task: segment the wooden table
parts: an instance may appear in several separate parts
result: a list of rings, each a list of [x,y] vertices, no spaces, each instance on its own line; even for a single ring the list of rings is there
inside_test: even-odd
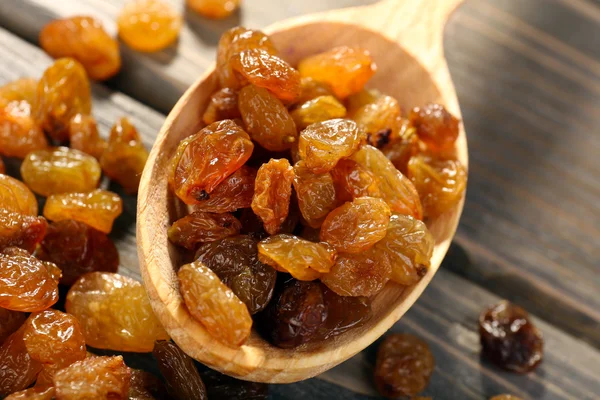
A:
[[[426,292],[392,330],[413,332],[429,342],[436,358],[436,369],[425,394],[436,399],[485,399],[500,393],[512,393],[524,399],[600,399],[600,385],[600,109],[600,0],[466,0],[447,25],[445,49],[459,98],[468,135],[471,162],[466,206],[459,230],[445,262]],[[247,0],[241,13],[223,22],[208,21],[189,13],[178,46],[154,55],[142,55],[123,47],[124,71],[106,86],[94,85],[94,111],[104,135],[118,116],[129,115],[150,146],[166,114],[184,90],[212,62],[218,37],[225,29],[238,24],[259,28],[287,17],[326,9],[369,3],[361,0],[311,0],[297,1]],[[2,0],[0,6],[0,84],[24,76],[39,77],[51,61],[35,44],[40,28],[54,17],[89,13],[103,20],[108,30],[115,33],[114,18],[125,0]],[[480,358],[476,321],[481,308],[504,297],[527,308],[546,337],[545,360],[536,372],[523,376],[504,372]],[[375,352],[373,346],[345,363],[315,379],[290,385],[272,385],[272,399],[362,399],[376,396],[371,380]],[[126,196],[124,215],[119,218],[114,235],[121,253],[121,273],[139,278],[134,232],[136,199]],[[152,368],[151,357],[132,355],[127,358],[131,365]]]

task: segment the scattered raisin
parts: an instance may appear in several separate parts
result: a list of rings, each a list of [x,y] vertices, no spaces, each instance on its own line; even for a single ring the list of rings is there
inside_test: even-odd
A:
[[[241,222],[230,213],[215,214],[200,211],[196,211],[176,221],[171,227],[168,232],[169,241],[186,248],[192,250],[196,249],[200,243],[217,241],[227,237],[239,234],[241,229]]]
[[[26,313],[10,310],[4,308],[0,308],[0,345],[13,333],[19,329],[25,321],[27,317]]]
[[[20,213],[25,215],[34,216],[38,216],[38,204],[34,194],[30,191],[28,187],[20,181],[9,176],[8,175],[0,174],[0,208],[10,212]]]
[[[47,229],[47,221],[42,217],[32,216],[8,211],[4,209],[0,208],[0,251],[6,247],[14,246],[25,249],[33,253],[38,243],[43,239]]]
[[[225,87],[221,89],[213,94],[210,98],[210,101],[203,115],[203,122],[206,124],[210,124],[221,120],[239,118],[241,115],[238,106],[238,93],[234,89]]]
[[[441,104],[429,104],[423,107],[416,107],[411,110],[409,114],[409,118],[411,122],[415,127],[420,140],[424,142],[431,151],[438,152],[450,149],[453,147],[459,132],[459,125],[460,121],[447,111]]]
[[[88,154],[99,160],[107,146],[106,141],[99,136],[97,125],[95,118],[89,115],[78,114],[70,120],[69,133],[70,147]]]
[[[198,201],[193,206],[193,210],[200,211],[218,213],[232,212],[244,208],[250,208],[254,192],[254,187],[257,173],[256,169],[244,165],[220,183],[210,194],[208,199],[204,200]]]
[[[152,352],[155,359],[157,360],[158,366],[166,382],[168,393],[176,400],[185,400],[189,399],[206,400],[207,396],[205,386],[192,359],[179,348],[174,342],[168,341],[157,341]]]
[[[167,395],[166,390],[161,379],[151,373],[142,370],[132,369],[131,372],[130,388],[128,394],[128,400],[167,400]]]
[[[315,174],[304,166],[304,161],[299,161],[294,166],[294,178],[293,185],[296,193],[299,209],[304,219],[308,225],[314,228],[319,228],[329,213],[338,206],[336,191],[331,173]]]
[[[275,234],[279,232],[282,224],[288,215],[292,190],[292,182],[294,178],[294,171],[287,159],[271,160],[267,163],[262,165],[258,171],[255,184],[255,191],[251,206],[253,211],[263,221],[265,229],[269,234]]]
[[[290,113],[295,122],[298,129],[303,129],[314,123],[321,122],[331,119],[346,117],[346,109],[335,97],[328,95],[330,96],[320,96],[305,102],[301,104]]]
[[[222,19],[227,17],[237,10],[240,4],[241,0],[187,0],[186,3],[190,8],[204,17],[216,19]]]
[[[7,396],[8,394],[23,390],[32,384],[35,380],[42,367],[41,363],[32,359],[27,351],[23,337],[25,330],[25,324],[22,327],[12,334],[4,341],[0,347],[0,397]]]
[[[23,158],[30,152],[48,148],[48,142],[44,133],[40,125],[35,121],[31,115],[31,105],[25,101],[13,102],[3,106],[1,104],[2,100],[0,97],[0,154],[10,157]]]
[[[208,370],[202,373],[202,378],[206,383],[208,398],[211,400],[267,400],[269,390],[268,385],[264,383],[245,381],[236,379],[212,370]]]

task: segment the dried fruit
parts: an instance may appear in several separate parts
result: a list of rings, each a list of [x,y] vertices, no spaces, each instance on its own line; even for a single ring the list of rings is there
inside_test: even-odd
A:
[[[142,370],[132,369],[131,372],[130,388],[128,394],[128,400],[166,400],[167,398],[166,390],[161,379],[150,373]]]
[[[378,391],[384,396],[390,398],[397,398],[403,396],[414,396],[425,389],[433,372],[435,365],[435,361],[427,343],[412,335],[406,334],[391,334],[379,345],[375,370],[375,381]]]
[[[93,347],[120,351],[141,352],[150,352],[156,340],[169,338],[167,334],[153,312],[142,284],[130,278],[116,274],[97,272],[93,272],[82,276],[70,289],[66,301],[66,310],[78,319],[84,332],[86,343]]]
[[[459,133],[459,125],[460,121],[447,111],[442,105],[430,103],[421,108],[417,107],[413,108],[409,114],[410,121],[415,127],[420,140],[424,142],[431,151],[437,152],[452,149]]]
[[[44,310],[58,301],[58,280],[53,276],[56,266],[39,260],[25,250],[14,247],[10,247],[3,250],[0,254],[0,307],[16,311],[31,312]]]
[[[34,192],[43,196],[49,196],[54,194],[91,191],[97,188],[101,174],[100,163],[93,157],[83,152],[65,147],[57,147],[51,149],[34,151],[28,154],[21,165],[21,173],[23,180]]]
[[[376,147],[381,148],[391,140],[399,136],[401,125],[401,112],[399,104],[397,100],[390,96],[382,95],[373,102],[361,107],[353,114],[352,119],[357,122],[360,128],[366,132],[370,143]]]
[[[272,296],[277,274],[271,267],[260,262],[258,257],[257,240],[249,236],[241,235],[202,245],[196,253],[196,260],[201,262],[213,271],[225,285],[229,287],[233,292],[246,306],[251,315],[265,308]]]
[[[202,379],[206,382],[208,398],[211,400],[266,400],[268,397],[269,388],[267,384],[263,383],[246,381],[236,379],[212,370],[207,370],[202,373]]]
[[[398,136],[390,143],[384,146],[381,150],[385,155],[394,165],[398,169],[405,175],[408,173],[408,164],[410,159],[419,153],[419,144],[418,137],[416,134],[416,130],[407,119],[401,119],[400,128]]]
[[[191,9],[205,17],[216,19],[222,19],[227,17],[233,13],[239,7],[241,0],[187,0],[187,4]]]
[[[54,20],[44,26],[39,35],[40,46],[53,58],[72,57],[82,64],[90,78],[96,80],[105,80],[110,78],[118,72],[121,66],[121,60],[117,41],[105,31],[100,21],[88,16],[75,16],[69,18]]]
[[[88,154],[99,160],[107,146],[106,141],[99,136],[95,118],[89,115],[78,114],[70,121],[69,130],[70,147]]]
[[[277,56],[266,50],[258,48],[249,48],[234,54],[230,58],[229,63],[239,81],[245,84],[246,82],[255,86],[265,88],[281,101],[292,102],[299,96],[301,91],[300,84],[300,74],[286,62]]]
[[[281,101],[274,96],[265,89],[251,85],[248,85],[239,92],[239,108],[245,124],[253,140],[268,150],[275,151],[280,151],[288,149],[296,142],[298,135],[294,121]]]
[[[179,35],[183,22],[182,17],[173,10],[170,5],[163,1],[159,0],[137,0],[126,4],[117,18],[118,32],[120,39],[132,49],[143,52],[156,52],[164,49],[176,41]]]
[[[60,141],[68,140],[68,131],[70,120],[77,114],[89,115],[91,110],[91,97],[89,81],[83,66],[77,61],[71,58],[61,58],[46,70],[38,83],[36,96],[32,106],[33,116],[53,139]]]
[[[0,96],[0,154],[10,157],[24,158],[28,153],[37,150],[48,148],[48,142],[40,125],[31,117],[31,105],[25,101],[16,101],[2,106],[3,99]]]
[[[383,153],[374,147],[366,145],[352,155],[351,159],[356,162],[365,169],[379,178],[379,183],[380,197],[386,201],[393,212],[410,215],[418,219],[422,219],[423,213],[419,194],[410,180],[394,167],[394,165],[387,159]]]
[[[327,310],[327,319],[317,332],[315,339],[325,340],[331,337],[337,336],[353,328],[360,326],[369,320],[371,315],[371,303],[368,297],[357,297],[341,296],[330,290],[326,286],[322,285],[324,303]]]
[[[238,106],[238,93],[234,89],[225,87],[217,91],[210,97],[210,101],[203,115],[203,122],[206,124],[210,124],[221,120],[239,118],[241,115]]]
[[[321,240],[328,243],[341,252],[352,253],[359,253],[370,248],[377,242],[385,237],[387,228],[391,213],[389,206],[381,199],[366,197],[362,197],[346,203],[329,213],[322,225],[320,235]]]
[[[206,200],[197,201],[193,208],[194,210],[207,212],[220,213],[236,211],[238,209],[250,207],[254,193],[254,188],[257,171],[253,168],[244,165],[229,176],[218,185],[214,189]]]
[[[403,285],[411,285],[419,281],[424,274],[426,274],[430,265],[430,261],[434,246],[434,239],[424,223],[409,216],[394,214],[390,219],[385,238],[378,242],[374,248],[386,256],[392,268],[391,280]]]
[[[265,230],[262,222],[260,218],[253,212],[251,208],[247,208],[242,210],[240,217],[240,221],[242,222],[242,228],[241,233],[249,235],[252,239],[260,240],[268,236]]]
[[[292,191],[292,182],[294,178],[294,172],[287,159],[271,160],[267,163],[262,165],[258,171],[255,184],[255,191],[251,206],[253,211],[263,222],[265,230],[270,234],[275,234],[279,232],[282,224],[288,215],[291,195]]]
[[[124,400],[128,399],[128,393],[130,385],[131,373],[130,369],[124,363],[122,356],[115,356],[113,357],[92,357],[73,363],[68,367],[57,372],[54,377],[54,383],[57,399],[73,400],[78,399],[107,399]]]
[[[334,119],[310,125],[300,133],[298,150],[301,158],[305,163],[305,166],[315,173],[324,173],[329,171],[334,168],[336,164],[340,159],[349,157],[356,151],[364,138],[364,132],[360,131],[354,121],[343,119]]]
[[[371,197],[381,198],[380,181],[378,177],[372,172],[363,166],[352,160],[348,159],[344,159],[339,161],[331,171],[331,175],[334,183],[336,197],[341,202],[351,201],[357,198],[366,196]]]
[[[292,235],[284,234],[278,234],[262,240],[258,245],[259,260],[265,264],[270,265],[279,271],[290,273],[295,279],[307,281],[318,279],[322,273],[327,273],[333,265],[337,253],[325,243],[314,243]]]
[[[18,330],[27,318],[27,314],[21,312],[10,310],[4,308],[0,308],[0,345],[13,333]]]
[[[62,277],[60,284],[71,285],[83,274],[96,271],[109,272],[116,272],[119,265],[119,254],[112,240],[105,234],[81,222],[68,219],[51,223],[48,227],[47,233],[42,242],[38,254],[39,259],[54,262],[62,271]]]
[[[338,98],[343,99],[352,94],[360,91],[375,72],[376,66],[367,50],[340,46],[325,52],[308,57],[301,61],[297,67],[302,77],[309,77],[329,84]]]
[[[45,218],[26,215],[20,213],[12,212],[0,208],[0,251],[5,248],[12,246],[20,247],[28,251],[33,252],[37,245],[43,238],[46,232],[47,224]]]
[[[1,157],[0,158],[0,174],[4,174],[6,170],[6,169],[5,165]]]
[[[4,106],[12,102],[24,102],[30,105],[32,105],[34,101],[36,93],[38,81],[32,78],[22,78],[9,82],[2,86],[0,86],[0,106]]]
[[[224,180],[243,165],[249,159],[254,146],[247,133],[231,120],[224,120],[207,126],[196,134],[185,139],[180,143],[171,165],[170,183],[177,196],[187,204],[193,204],[209,198],[209,194]]]
[[[301,104],[321,96],[333,96],[333,91],[329,85],[324,82],[318,81],[309,77],[301,77],[301,81],[300,85],[301,91],[300,96],[296,99],[295,104]]]
[[[28,187],[20,181],[9,176],[8,175],[0,174],[0,208],[10,212],[14,212],[36,217],[38,213],[38,205],[34,194],[30,191]]]
[[[200,243],[217,241],[227,237],[239,234],[241,229],[241,224],[239,220],[229,213],[216,214],[196,211],[176,221],[171,227],[168,232],[169,240],[178,245],[186,248],[192,250],[196,249]]]
[[[543,339],[542,334],[538,329],[529,319],[528,313],[522,308],[507,301],[503,301],[490,307],[482,312],[479,318],[479,330],[482,347],[482,354],[497,365],[507,370],[519,373],[525,373],[533,370],[540,364],[543,358]]]
[[[34,360],[28,354],[23,337],[25,329],[25,324],[22,327],[7,338],[0,347],[0,396],[4,396],[24,389],[31,385],[35,380],[42,367],[41,363]]]
[[[36,386],[31,388],[16,392],[12,394],[5,398],[5,400],[54,400],[55,391],[53,387],[40,387]]]
[[[345,99],[346,106],[348,111],[348,115],[351,116],[362,107],[372,103],[376,102],[379,97],[382,96],[382,93],[375,89],[364,89],[360,91],[351,95]]]
[[[115,193],[103,190],[96,190],[88,193],[69,193],[50,196],[46,201],[43,212],[44,217],[52,221],[58,221],[71,219],[85,223],[93,228],[105,233],[110,233],[114,221],[122,212],[122,199]]]
[[[335,97],[328,95],[330,96],[320,96],[305,102],[301,104],[291,112],[291,115],[299,129],[303,129],[314,123],[321,122],[331,119],[346,117],[346,109]]]
[[[206,389],[193,360],[186,354],[174,343],[170,341],[157,341],[152,352],[160,370],[166,382],[167,389],[170,395],[177,400],[193,399],[202,400],[207,400]]]
[[[410,159],[408,166],[408,175],[419,193],[425,216],[434,218],[455,207],[461,200],[466,187],[467,179],[467,171],[458,160],[433,158],[425,155],[419,155]]]
[[[328,213],[338,206],[338,202],[336,196],[336,191],[331,173],[315,174],[305,167],[303,160],[294,165],[294,179],[293,184],[297,197],[299,209],[304,219],[309,226],[316,228],[320,227]]]
[[[109,178],[119,183],[124,189],[128,193],[132,194],[137,192],[142,172],[149,154],[142,142],[138,132],[134,126],[129,122],[127,118],[122,118],[112,127],[107,148],[103,153],[100,162],[103,171]]]
[[[246,307],[234,293],[219,279],[217,275],[208,268],[201,262],[197,261],[181,267],[178,272],[178,276],[182,295],[186,305],[192,316],[201,323],[214,338],[229,346],[233,347],[242,345],[249,337],[252,324],[252,319]]]

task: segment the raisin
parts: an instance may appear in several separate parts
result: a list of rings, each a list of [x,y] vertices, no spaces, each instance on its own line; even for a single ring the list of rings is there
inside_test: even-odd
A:
[[[427,343],[412,335],[406,334],[391,334],[379,345],[374,376],[377,389],[384,396],[390,398],[397,398],[403,396],[414,396],[425,389],[433,372],[435,365],[435,361]]]
[[[28,251],[33,252],[37,245],[43,238],[46,232],[47,227],[47,223],[45,219],[41,217],[36,217],[8,211],[0,208],[0,251],[5,248],[12,246],[20,247]]]
[[[287,159],[271,160],[267,163],[262,165],[258,171],[255,184],[255,191],[251,206],[254,213],[260,217],[264,224],[265,230],[270,234],[275,234],[279,232],[282,224],[288,215],[292,190],[292,182],[294,178],[294,171]]]
[[[205,386],[192,359],[186,354],[174,343],[170,341],[157,341],[152,352],[155,359],[157,360],[158,366],[166,382],[168,393],[176,400],[185,400],[189,399],[206,400],[207,396]]]
[[[357,254],[345,253],[339,253],[335,263],[330,272],[322,276],[321,281],[330,289],[341,296],[364,296],[368,297],[376,294],[381,291],[391,276],[392,271],[391,266],[388,261],[379,251],[376,246]]]
[[[371,316],[371,303],[368,297],[357,297],[341,296],[330,290],[324,285],[322,285],[324,303],[327,310],[327,318],[323,326],[321,326],[316,335],[316,339],[324,340],[341,334],[353,328],[359,327],[368,321]]]
[[[53,380],[57,399],[73,400],[78,399],[104,399],[127,400],[131,377],[131,371],[125,364],[122,356],[114,356],[112,357],[93,357],[78,361],[59,371],[55,375]]]
[[[405,175],[408,173],[408,164],[410,159],[418,154],[419,150],[419,144],[418,137],[416,134],[416,130],[407,119],[401,119],[398,137],[392,140],[392,142],[384,146],[380,149],[385,155],[394,165],[398,169]]]
[[[31,105],[24,100],[19,102],[12,102],[3,106],[0,104],[0,154],[10,157],[23,158],[30,152],[48,148],[48,142],[40,125],[31,117]]]
[[[53,387],[40,387],[36,386],[28,389],[16,392],[12,394],[5,398],[5,400],[54,400],[55,391]]]
[[[319,228],[327,215],[331,211],[339,205],[336,196],[336,191],[331,173],[315,174],[305,167],[303,160],[294,165],[294,172],[295,174],[293,184],[297,197],[299,209],[304,219],[308,225],[314,228]]]
[[[227,17],[237,10],[240,4],[241,0],[187,0],[187,5],[196,12],[205,17],[215,19],[222,19]]]
[[[9,176],[8,175],[0,174],[0,208],[10,212],[14,212],[36,217],[38,213],[38,204],[34,194],[30,191],[28,187],[20,181]]]
[[[370,54],[367,50],[340,46],[319,54],[307,57],[299,63],[298,69],[302,77],[310,77],[316,80],[329,84],[338,98],[343,99],[352,94],[360,91],[375,72],[376,68]]]
[[[77,114],[89,115],[91,110],[91,97],[89,81],[83,66],[75,60],[70,58],[61,58],[46,70],[38,83],[35,100],[32,105],[32,114],[50,136],[57,141],[64,141],[68,139],[68,131],[70,120]]]
[[[39,35],[40,46],[53,58],[72,57],[82,64],[90,78],[96,80],[105,80],[110,78],[118,72],[121,66],[121,60],[118,43],[104,29],[100,21],[88,16],[75,16],[69,18],[54,20],[44,26]]]
[[[19,329],[26,319],[27,317],[26,313],[6,309],[4,308],[0,308],[0,345],[13,333]]]
[[[392,268],[391,280],[403,285],[411,285],[419,281],[430,265],[430,261],[434,246],[434,239],[424,223],[409,216],[394,214],[390,219],[385,238],[375,245],[376,249],[387,257]]]
[[[418,219],[422,219],[423,215],[421,202],[419,198],[419,194],[411,181],[400,172],[394,166],[381,151],[369,145],[366,145],[352,155],[351,159],[379,178],[379,189],[381,194],[379,197],[386,201],[390,207],[392,211],[412,216]]]
[[[196,211],[176,221],[171,227],[168,232],[169,241],[186,248],[192,250],[196,249],[200,243],[217,241],[227,237],[239,234],[241,229],[241,222],[230,213],[216,214]]]
[[[283,288],[277,293],[265,311],[259,315],[259,327],[271,343],[281,348],[293,348],[313,340],[319,330],[324,324],[327,317],[327,311],[324,301],[322,289],[318,282],[306,282],[291,280],[284,284]]]
[[[225,119],[232,119],[241,117],[241,116],[238,106],[238,94],[234,89],[228,88],[222,88],[211,96],[210,101],[203,115],[203,122],[206,124],[210,124]]]
[[[307,101],[301,104],[291,112],[291,115],[299,129],[303,129],[314,123],[321,122],[331,119],[346,117],[346,109],[334,96],[320,96]]]
[[[11,393],[25,389],[33,383],[42,368],[42,364],[32,359],[27,351],[23,337],[25,330],[25,324],[23,326],[7,338],[0,347],[0,397],[6,396]]]
[[[391,214],[389,206],[381,199],[366,197],[362,197],[346,203],[329,213],[322,225],[320,235],[321,240],[331,245],[339,251],[350,253],[358,253],[366,250],[385,237],[388,224]]]
[[[479,318],[479,330],[482,347],[482,354],[497,365],[509,371],[520,373],[526,373],[536,368],[541,362],[543,358],[543,339],[542,334],[538,329],[529,319],[528,313],[522,308],[507,301],[503,301],[490,307],[482,312]]]
[[[43,196],[49,196],[53,194],[76,192],[84,192],[94,190],[98,185],[101,174],[101,169],[97,159],[83,152],[65,147],[57,147],[52,149],[33,151],[26,156],[21,166],[21,173],[23,180],[34,192]]]
[[[57,267],[41,261],[24,250],[14,247],[10,247],[3,250],[0,254],[0,307],[17,311],[32,312],[44,310],[58,301],[58,284],[53,275],[54,271],[48,269]]]
[[[147,296],[142,284],[130,278],[112,273],[93,272],[82,276],[71,288],[68,293],[66,303],[66,310],[78,319],[84,332],[86,343],[90,346],[103,349],[136,352],[149,352],[153,347],[155,340],[168,338],[167,334],[153,312]]]
[[[380,189],[380,181],[378,177],[368,169],[354,161],[349,159],[344,159],[339,161],[331,171],[331,175],[334,183],[335,193],[339,202],[351,201],[356,198],[368,196],[371,197],[381,198],[382,196]]]
[[[210,194],[208,199],[204,200],[198,201],[193,206],[193,210],[200,211],[218,213],[231,212],[243,208],[250,208],[254,192],[254,187],[257,171],[253,168],[244,165],[220,183]]]
[[[327,83],[315,80],[309,77],[301,77],[300,90],[300,96],[296,100],[296,104],[302,104],[308,101],[316,98],[322,96],[333,96],[333,91]]]
[[[59,266],[62,271],[62,277],[60,284],[71,285],[83,274],[96,271],[109,272],[116,272],[119,265],[119,254],[112,240],[105,234],[81,222],[69,219],[51,223],[48,227],[47,233],[42,242],[37,256],[43,260],[52,262]]]
[[[159,0],[137,0],[126,4],[117,18],[118,32],[120,38],[126,45],[135,50],[143,52],[156,52],[164,49],[176,41],[179,35],[183,22],[182,17],[173,10],[170,5],[163,1]]]
[[[229,346],[234,347],[242,345],[249,338],[252,320],[245,304],[219,279],[217,275],[201,262],[197,261],[181,267],[178,273],[181,292],[185,303],[191,315],[203,325],[214,338]]]
[[[1,157],[0,158],[0,174],[4,174],[6,172],[6,168],[4,163]]]
[[[521,400],[520,398],[513,395],[507,394],[500,394],[502,395],[497,395],[490,398],[490,400]]]
[[[259,143],[262,147],[272,151],[282,151],[290,148],[297,139],[298,133],[293,119],[281,101],[268,92],[266,89],[257,87],[252,85],[248,85],[241,90],[239,94],[239,108],[245,124],[253,140]]]
[[[379,97],[372,103],[362,106],[353,114],[352,119],[366,132],[372,144],[379,148],[388,143],[390,139],[398,137],[401,124],[401,110],[398,101],[390,96],[384,95]]]
[[[353,116],[358,110],[367,105],[376,102],[378,98],[383,95],[377,90],[375,89],[364,89],[351,95],[345,99],[345,101],[349,116]]]
[[[411,122],[415,127],[420,140],[424,142],[431,151],[437,152],[452,149],[459,133],[459,125],[460,121],[447,111],[442,105],[430,103],[421,108],[417,107],[413,108],[408,115]]]
[[[242,224],[242,228],[241,233],[246,234],[252,238],[258,240],[260,240],[268,236],[268,233],[264,230],[264,226],[261,219],[253,212],[251,208],[246,208],[241,211],[240,220]]]
[[[131,372],[130,388],[128,394],[128,400],[166,400],[167,398],[166,390],[161,379],[148,372],[141,370],[132,369]]]
[[[172,160],[170,178],[170,183],[177,196],[187,204],[192,204],[210,198],[209,194],[224,180],[243,165],[250,157],[254,146],[248,134],[231,120],[224,120],[207,126],[196,134],[185,139],[179,144],[176,154]]]
[[[124,189],[128,193],[132,194],[137,193],[140,179],[149,154],[142,142],[139,134],[135,127],[131,124],[127,118],[121,118],[112,128],[106,150],[103,152],[100,163],[105,174],[111,179],[119,183]]]
[[[269,389],[268,385],[264,383],[244,381],[233,378],[213,370],[208,370],[202,373],[202,379],[206,382],[208,398],[211,400],[267,400]]]
[[[240,88],[241,85],[232,69],[230,60],[232,56],[246,49],[260,49],[266,51],[274,56],[277,52],[269,37],[260,31],[250,30],[243,27],[234,27],[223,34],[218,42],[216,69],[219,80],[220,86],[224,88]]]
[[[24,101],[27,104],[32,105],[35,99],[38,82],[36,79],[30,78],[21,78],[14,81],[6,83],[6,84],[0,87],[0,106],[4,106],[12,102],[19,103]]]
[[[78,114],[70,120],[69,132],[70,147],[88,154],[99,160],[107,145],[106,141],[99,136],[97,125],[95,118],[89,115]]]
[[[52,379],[56,372],[78,361],[85,359],[86,355],[86,348],[82,330],[76,318],[68,314],[54,310],[48,310],[32,314],[25,325],[24,340],[27,351],[32,359],[41,363],[43,367],[36,381],[36,386],[52,386]]]
[[[336,164],[340,159],[348,157],[357,150],[365,136],[354,121],[343,119],[333,119],[311,125],[302,131],[299,138],[299,154],[301,158],[305,163],[305,166],[315,173],[324,173],[329,171],[334,168]]]
[[[259,260],[265,264],[270,265],[279,271],[290,273],[295,279],[308,281],[318,279],[322,273],[327,273],[331,268],[335,260],[336,254],[334,250],[325,243],[314,243],[292,235],[284,234],[280,234],[264,239],[258,244]]]

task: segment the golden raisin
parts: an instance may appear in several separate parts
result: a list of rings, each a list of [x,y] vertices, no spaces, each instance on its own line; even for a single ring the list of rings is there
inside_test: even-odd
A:
[[[228,287],[223,284],[216,274],[199,261],[181,267],[178,273],[181,292],[186,305],[191,315],[200,322],[214,338],[229,346],[240,346],[249,338],[252,321],[251,317],[246,306]]]
[[[117,19],[118,30],[119,36],[123,42],[133,49],[142,52],[156,52],[164,49],[176,41],[179,35],[183,22],[182,17],[173,10],[170,5],[161,0],[136,0],[126,4]]]
[[[21,328],[8,337],[0,347],[0,396],[6,396],[11,393],[25,389],[32,384],[35,380],[42,367],[41,363],[32,359],[28,353],[23,338],[25,330],[25,323]]]
[[[5,398],[5,400],[55,400],[55,391],[53,386],[47,387],[36,386],[31,388],[16,392],[12,394]]]
[[[315,173],[322,173],[327,172],[334,168],[337,163],[340,159],[348,157],[357,150],[365,136],[354,121],[343,119],[334,119],[310,125],[300,133],[298,150],[301,159],[305,161],[305,166]]]
[[[99,136],[95,118],[89,115],[78,114],[70,121],[69,130],[70,147],[88,154],[99,160],[107,145],[106,141]]]
[[[118,72],[121,66],[121,61],[118,43],[115,39],[108,35],[102,26],[101,22],[90,16],[75,16],[69,18],[54,20],[44,26],[39,35],[40,46],[50,55],[54,58],[72,57],[82,64],[90,78],[96,80],[105,80],[110,78]]]
[[[80,114],[89,115],[91,110],[91,97],[89,81],[83,66],[73,58],[61,58],[48,68],[45,71],[38,83],[35,100],[32,106],[32,113],[35,118],[52,138],[59,141],[64,141],[68,139],[68,130],[70,121],[75,115]]]
[[[331,119],[346,117],[346,109],[334,96],[320,96],[307,101],[301,104],[292,111],[291,115],[299,129],[303,129],[314,123],[321,122]]]
[[[112,127],[106,150],[103,152],[100,162],[102,169],[107,176],[121,185],[127,193],[133,194],[137,192],[142,172],[149,154],[142,142],[139,134],[135,127],[129,122],[127,118],[122,118]]]
[[[321,96],[333,96],[333,91],[329,85],[324,82],[318,81],[309,77],[301,77],[300,89],[301,87],[300,95],[295,102],[297,104],[301,104]]]
[[[83,152],[65,147],[58,147],[46,150],[40,150],[29,153],[25,158],[21,166],[21,173],[23,180],[34,192],[43,196],[49,196],[55,194],[90,191],[97,188],[101,174],[100,164],[95,158]]]
[[[49,196],[46,201],[43,212],[43,216],[52,221],[58,221],[70,219],[82,222],[104,233],[110,233],[114,221],[122,212],[122,199],[115,193],[103,190],[95,190],[95,191],[84,193],[69,193]]]
[[[401,110],[398,101],[390,96],[383,95],[379,97],[372,103],[362,106],[353,114],[352,119],[357,122],[360,128],[366,132],[368,137],[369,143],[378,148],[382,147],[392,139],[398,137],[401,126]]]
[[[276,234],[280,229],[282,224],[288,215],[292,190],[292,182],[294,178],[294,172],[287,159],[271,159],[268,163],[264,164],[259,168],[256,179],[254,196],[252,202],[252,210],[263,222],[265,230],[270,234]]]
[[[86,344],[93,347],[118,351],[141,352],[148,352],[152,350],[155,340],[168,339],[168,335],[154,314],[145,291],[141,283],[127,277],[116,274],[97,272],[93,272],[82,276],[70,289],[66,301],[66,311],[76,317],[79,321],[84,333]]]
[[[6,170],[6,169],[5,165],[1,157],[0,158],[0,174],[4,174]]]
[[[13,333],[17,331],[25,321],[27,317],[26,313],[10,310],[4,308],[0,308],[0,345]]]
[[[459,125],[460,121],[447,111],[442,105],[430,103],[421,108],[416,107],[410,111],[409,116],[410,121],[415,127],[420,140],[424,142],[431,151],[437,152],[452,149],[459,133]]]
[[[13,212],[0,208],[0,250],[11,246],[15,246],[32,252],[45,235],[47,227],[47,222],[44,218],[40,217]]]
[[[187,204],[193,204],[209,198],[209,194],[224,180],[243,165],[250,157],[254,146],[247,133],[231,120],[224,120],[207,126],[196,134],[185,139],[180,143],[176,153],[172,160],[170,175],[170,183],[177,196]]]
[[[22,78],[5,84],[6,85],[0,86],[0,106],[4,106],[12,102],[25,102],[31,106],[33,104],[36,94],[38,81],[32,78]]]
[[[382,94],[378,90],[374,89],[364,89],[360,91],[351,95],[345,99],[346,107],[348,111],[348,115],[352,116],[362,107],[375,102]]]
[[[203,122],[206,124],[210,124],[220,120],[237,118],[241,116],[238,106],[238,94],[234,89],[228,88],[222,88],[211,96],[210,101],[203,115]]]
[[[239,94],[239,108],[246,127],[253,140],[257,142],[263,147],[268,150],[275,151],[280,151],[288,149],[296,142],[298,135],[294,121],[282,102],[266,90],[252,85],[248,85],[241,90]]]
[[[210,194],[208,199],[199,201],[193,206],[193,210],[217,213],[230,212],[240,209],[250,207],[254,193],[254,187],[257,171],[253,168],[244,165],[219,184]]]
[[[30,113],[30,104],[24,101],[12,102],[4,106],[0,105],[0,154],[10,157],[24,158],[30,152],[37,150],[48,148],[48,142],[44,133],[37,121],[33,119]]]
[[[27,215],[34,216],[38,216],[38,204],[34,194],[30,191],[28,187],[20,181],[9,176],[8,175],[0,174],[0,208],[11,212],[15,212]]]
[[[416,130],[407,119],[401,119],[398,137],[393,139],[391,142],[383,146],[381,150],[385,155],[394,165],[398,169],[405,175],[408,173],[408,164],[411,158],[419,153],[419,142]]]
[[[314,228],[320,227],[328,213],[338,206],[333,179],[331,173],[317,174],[313,173],[305,167],[303,161],[300,161],[294,165],[294,172],[295,174],[293,184],[297,197],[299,209],[304,219],[308,225]]]
[[[360,91],[375,72],[376,66],[367,50],[340,46],[325,52],[308,57],[301,61],[298,66],[298,70],[303,77],[310,77],[316,80],[329,84],[338,98],[343,99],[352,94]]]
[[[168,232],[169,241],[186,248],[192,250],[196,249],[200,243],[217,241],[227,237],[239,234],[241,229],[241,224],[239,220],[230,213],[225,213],[219,214],[196,211],[176,221],[171,227]]]
[[[342,202],[351,201],[356,198],[365,196],[381,198],[382,196],[380,189],[380,179],[373,173],[353,160],[348,159],[344,159],[339,161],[331,171],[331,175],[334,183],[337,199]]]
[[[241,0],[187,0],[186,3],[190,8],[204,17],[216,19],[222,19],[227,17],[237,10],[240,4]]]

